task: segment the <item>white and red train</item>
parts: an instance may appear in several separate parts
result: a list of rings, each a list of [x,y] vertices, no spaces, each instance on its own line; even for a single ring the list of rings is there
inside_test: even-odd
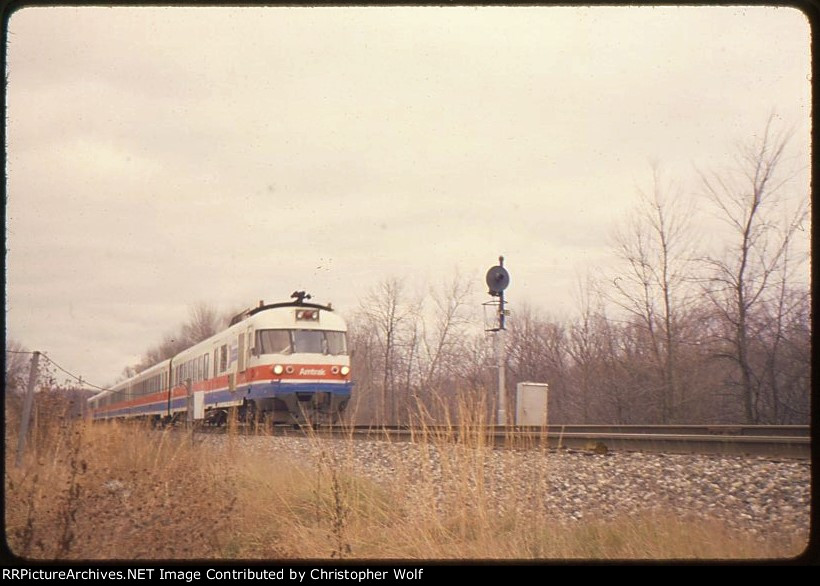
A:
[[[91,416],[96,420],[114,418],[148,418],[158,423],[187,418],[189,410],[212,423],[224,423],[229,409],[237,408],[241,419],[261,418],[274,423],[329,423],[337,420],[349,402],[352,387],[345,321],[329,307],[306,302],[304,291],[292,294],[296,301],[257,306],[234,317],[227,329],[88,399]]]

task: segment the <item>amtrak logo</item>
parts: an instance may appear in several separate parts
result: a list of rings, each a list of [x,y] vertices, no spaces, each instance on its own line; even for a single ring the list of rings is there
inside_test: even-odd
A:
[[[309,368],[300,368],[299,375],[304,375],[325,376],[326,372],[325,369]]]

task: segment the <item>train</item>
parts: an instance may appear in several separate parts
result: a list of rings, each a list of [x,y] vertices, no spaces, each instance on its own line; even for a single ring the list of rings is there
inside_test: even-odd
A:
[[[240,421],[261,421],[272,424],[331,424],[339,420],[351,398],[353,386],[345,321],[328,305],[309,303],[310,295],[296,290],[289,301],[269,304],[263,302],[234,316],[226,329],[89,398],[88,411],[93,420],[121,418],[143,418],[159,425],[183,421],[196,421],[216,425],[224,424],[233,410]]]

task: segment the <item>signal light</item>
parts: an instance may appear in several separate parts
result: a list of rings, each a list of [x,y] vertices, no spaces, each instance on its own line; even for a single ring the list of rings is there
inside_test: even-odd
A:
[[[280,375],[282,374],[284,369],[282,365],[276,365],[272,367],[273,374]]]
[[[344,377],[345,376],[350,373],[350,368],[347,366],[342,366],[341,369],[341,373]]]
[[[319,317],[319,311],[314,309],[309,310],[296,310],[296,321],[318,321]]]

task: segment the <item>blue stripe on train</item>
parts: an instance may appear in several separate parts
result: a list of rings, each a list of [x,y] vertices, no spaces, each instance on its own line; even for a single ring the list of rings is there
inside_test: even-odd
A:
[[[255,399],[274,398],[278,396],[293,393],[328,392],[338,396],[346,397],[351,395],[353,383],[296,383],[267,382],[239,386],[233,391],[223,389],[207,392],[205,396],[205,408],[219,403],[223,403],[245,399]],[[167,398],[163,400],[144,405],[119,409],[107,412],[105,417],[114,417],[155,414],[160,415],[167,415],[168,403]],[[174,399],[171,403],[171,410],[187,409],[187,396]]]

